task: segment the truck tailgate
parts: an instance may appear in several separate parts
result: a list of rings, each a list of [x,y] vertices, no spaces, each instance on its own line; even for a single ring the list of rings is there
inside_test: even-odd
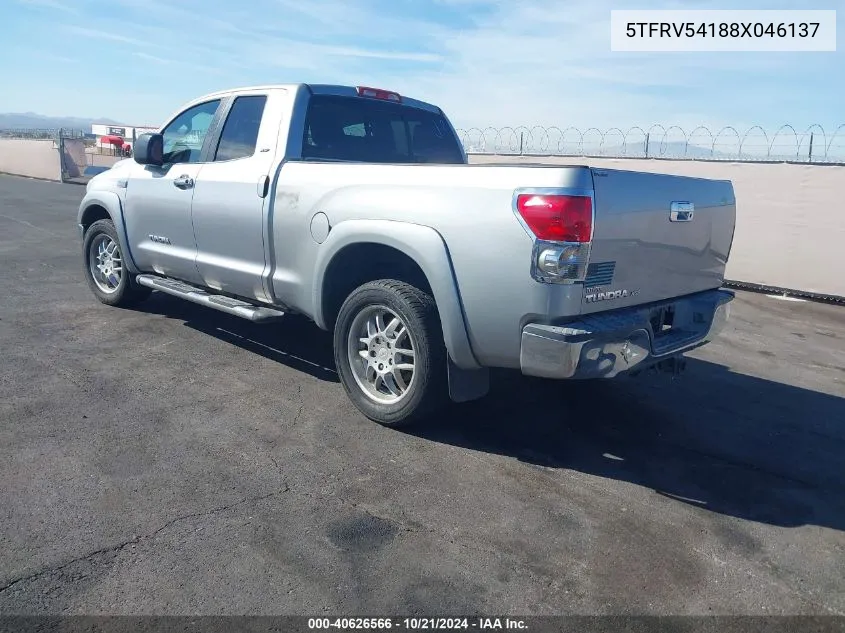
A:
[[[582,314],[657,301],[719,287],[723,282],[725,267],[732,243],[735,220],[735,200],[731,182],[648,173],[592,168],[595,197],[595,212],[593,242],[582,301]]]

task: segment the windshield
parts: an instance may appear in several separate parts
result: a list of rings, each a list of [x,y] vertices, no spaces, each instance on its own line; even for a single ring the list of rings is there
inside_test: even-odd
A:
[[[308,108],[302,154],[303,158],[380,163],[425,163],[460,164],[464,162],[464,156],[458,140],[444,116],[426,110],[368,98],[316,95],[311,98]]]

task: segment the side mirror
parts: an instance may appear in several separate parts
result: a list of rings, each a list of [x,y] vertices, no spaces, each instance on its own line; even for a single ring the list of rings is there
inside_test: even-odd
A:
[[[138,164],[146,165],[161,166],[163,163],[163,135],[156,133],[146,133],[139,136],[136,140],[133,149],[134,159]]]

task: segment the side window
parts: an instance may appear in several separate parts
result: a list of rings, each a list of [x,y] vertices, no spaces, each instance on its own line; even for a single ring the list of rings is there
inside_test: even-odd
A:
[[[180,163],[195,163],[200,161],[202,148],[210,126],[221,100],[213,100],[192,107],[180,114],[166,126],[162,132],[163,138],[163,159],[165,164]]]
[[[223,128],[218,146],[215,153],[214,161],[223,161],[249,157],[254,154],[267,96],[238,96],[233,103]]]

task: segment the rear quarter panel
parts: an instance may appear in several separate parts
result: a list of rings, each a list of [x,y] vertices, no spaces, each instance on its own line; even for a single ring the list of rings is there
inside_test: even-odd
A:
[[[513,190],[522,187],[557,187],[590,188],[590,172],[585,168],[539,166],[411,165],[371,165],[340,163],[288,162],[283,167],[279,177],[272,220],[275,260],[271,281],[276,296],[320,321],[316,275],[318,260],[326,258],[320,252],[331,248],[331,236],[322,244],[317,244],[309,231],[313,215],[325,212],[333,229],[353,220],[378,220],[431,227],[443,238],[443,259],[426,265],[433,275],[454,279],[472,349],[481,365],[518,367],[521,325],[554,314],[578,314],[582,289],[575,286],[551,286],[537,283],[529,276],[532,241],[512,210]]]

